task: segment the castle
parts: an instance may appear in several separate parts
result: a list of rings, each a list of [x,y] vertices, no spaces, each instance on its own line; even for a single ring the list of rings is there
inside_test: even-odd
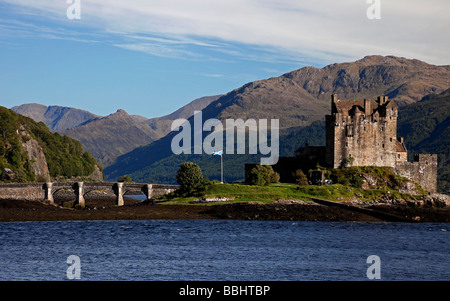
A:
[[[386,96],[382,96],[375,100],[366,99],[362,100],[339,100],[336,94],[333,94],[331,100],[331,115],[326,115],[326,133],[325,160],[328,166],[335,168],[343,166],[383,166],[392,167],[396,173],[416,182],[426,190],[435,193],[437,189],[437,155],[421,154],[414,156],[414,162],[407,162],[407,151],[402,137],[397,137],[397,126],[398,108],[395,102]]]
[[[326,146],[311,146],[307,143],[296,151],[296,158],[281,158],[278,164],[274,166],[274,170],[280,173],[282,178],[288,176],[293,168],[307,170],[313,168],[318,164],[333,168],[352,166],[380,166],[391,167],[394,172],[416,182],[424,189],[430,192],[437,192],[437,155],[423,154],[415,155],[413,162],[407,162],[407,151],[403,138],[397,136],[397,127],[398,107],[393,100],[389,100],[387,96],[382,96],[375,100],[366,99],[362,100],[340,100],[334,93],[331,98],[331,114],[325,116],[326,132]]]

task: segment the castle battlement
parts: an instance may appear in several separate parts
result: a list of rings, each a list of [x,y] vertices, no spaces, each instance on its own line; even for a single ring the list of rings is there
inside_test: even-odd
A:
[[[397,155],[397,125],[398,107],[394,101],[385,96],[378,97],[378,100],[339,100],[336,94],[332,95],[331,110],[331,115],[326,115],[326,160],[329,165],[335,168],[349,164],[359,166],[386,166],[395,167]]]

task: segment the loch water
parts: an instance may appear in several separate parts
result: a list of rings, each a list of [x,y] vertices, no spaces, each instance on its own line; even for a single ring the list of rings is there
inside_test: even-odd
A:
[[[372,255],[379,256],[378,271],[382,280],[391,281],[435,280],[450,281],[450,227],[448,223],[377,223],[343,222],[261,221],[219,220],[131,220],[125,221],[13,222],[0,224],[0,280],[46,280],[55,281],[68,280],[68,271],[77,264],[80,280],[119,281],[270,281],[348,281],[368,280],[367,272],[371,267],[368,257]],[[79,259],[78,263],[67,259],[72,255]]]

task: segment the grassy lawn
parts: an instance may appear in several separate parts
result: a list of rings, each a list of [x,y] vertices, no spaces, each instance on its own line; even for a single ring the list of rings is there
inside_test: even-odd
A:
[[[409,199],[414,198],[410,195],[406,194],[401,194],[397,191],[393,190],[379,189],[362,189],[349,186],[344,186],[339,184],[323,186],[304,186],[300,187],[295,184],[278,183],[265,186],[254,186],[242,184],[211,184],[207,189],[204,197],[210,198],[213,197],[233,197],[234,201],[228,201],[225,203],[240,202],[250,202],[254,201],[266,203],[274,202],[280,199],[296,199],[304,201],[312,201],[312,198],[319,198],[334,201],[346,201],[356,197],[362,201],[369,201],[380,198],[384,195],[390,195],[398,198]],[[170,195],[166,197],[166,204],[190,204],[191,201],[199,198],[197,197],[181,198]],[[207,203],[213,205],[219,203]]]

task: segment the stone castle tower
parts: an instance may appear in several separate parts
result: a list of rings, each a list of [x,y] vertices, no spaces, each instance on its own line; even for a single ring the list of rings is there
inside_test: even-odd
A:
[[[326,162],[334,168],[347,165],[362,166],[385,166],[396,167],[397,144],[400,143],[397,139],[397,124],[398,108],[394,101],[388,99],[386,96],[380,97],[376,101],[367,99],[361,100],[339,100],[336,94],[332,95],[331,110],[331,115],[326,115]]]
[[[331,103],[331,115],[326,115],[326,135],[325,158],[327,165],[334,168],[345,166],[383,166],[392,167],[399,174],[417,182],[426,190],[434,193],[437,189],[437,155],[414,155],[414,162],[407,162],[407,151],[403,139],[397,137],[397,126],[398,108],[395,102],[386,96],[382,96],[375,100],[339,100],[336,94],[332,94]]]

